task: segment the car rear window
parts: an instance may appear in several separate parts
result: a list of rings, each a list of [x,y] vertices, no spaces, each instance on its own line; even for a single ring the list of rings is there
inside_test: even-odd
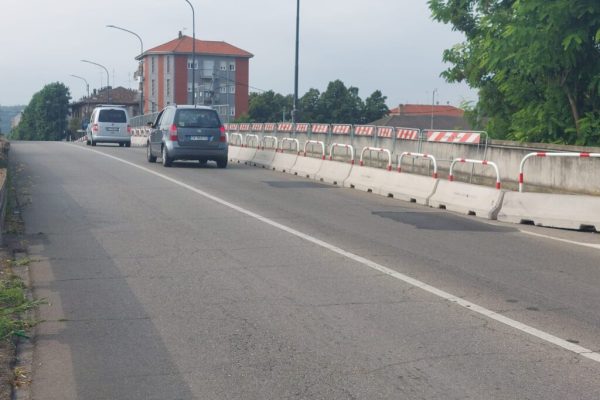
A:
[[[208,128],[219,128],[221,124],[216,112],[212,110],[194,109],[179,109],[176,114],[174,123],[179,127]]]
[[[126,123],[127,119],[126,114],[124,110],[110,109],[106,109],[104,110],[100,110],[98,120],[100,122],[124,123]]]

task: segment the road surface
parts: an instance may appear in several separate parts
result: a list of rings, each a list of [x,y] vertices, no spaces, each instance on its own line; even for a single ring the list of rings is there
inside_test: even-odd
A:
[[[600,235],[493,223],[344,188],[324,185],[282,173],[232,163],[227,169],[182,162],[169,169],[145,161],[145,149],[56,143],[16,142],[11,147],[11,162],[19,171],[17,180],[28,201],[23,211],[34,293],[51,304],[42,307],[35,343],[31,392],[34,399],[600,399]]]

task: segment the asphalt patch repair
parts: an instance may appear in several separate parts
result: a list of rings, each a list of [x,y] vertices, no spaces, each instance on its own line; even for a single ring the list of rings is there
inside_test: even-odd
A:
[[[395,221],[413,226],[418,229],[442,231],[461,231],[484,232],[517,232],[516,228],[497,226],[475,220],[474,217],[466,217],[450,214],[452,213],[432,212],[398,211],[373,211],[372,214],[383,218],[387,218]]]

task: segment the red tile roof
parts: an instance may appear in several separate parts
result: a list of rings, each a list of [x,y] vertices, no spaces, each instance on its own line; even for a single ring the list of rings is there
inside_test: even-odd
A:
[[[410,104],[402,104],[397,107],[390,110],[390,115],[411,115],[415,116],[422,115],[432,115],[432,105]],[[439,116],[443,116],[462,117],[464,114],[464,110],[458,108],[453,106],[445,105],[433,105],[433,114]]]
[[[195,44],[195,50],[197,54],[223,55],[228,56],[251,58],[253,54],[222,41],[207,41],[196,39]],[[176,53],[191,54],[193,46],[193,38],[185,35],[163,44],[145,51],[143,55],[138,57],[138,59],[150,54],[157,54]]]

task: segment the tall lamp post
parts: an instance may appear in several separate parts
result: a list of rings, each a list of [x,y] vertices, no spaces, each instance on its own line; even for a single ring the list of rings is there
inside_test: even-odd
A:
[[[195,44],[195,11],[193,6],[190,2],[189,0],[184,0],[188,3],[192,10],[193,28],[193,32],[192,55],[192,101],[193,105],[196,105],[196,92],[195,81],[196,67]]]
[[[139,68],[140,74],[141,72],[140,79],[141,84],[140,97],[140,115],[144,115],[144,77],[143,62],[140,58]],[[110,24],[112,25],[106,25],[106,27],[111,28],[117,29],[131,34],[137,37],[140,43],[140,57],[144,54],[144,49],[143,42],[140,36],[136,33],[130,30],[120,27]]]
[[[432,98],[431,115],[431,125],[430,129],[433,130],[434,122],[434,115],[435,99],[435,95],[438,90],[437,88],[433,90],[432,94]]]
[[[98,63],[92,61],[86,60],[80,60],[83,62],[91,64],[98,66],[102,68],[106,71],[107,77],[107,78],[108,104],[112,103],[111,102],[110,93],[109,72],[108,69],[104,66]]]
[[[90,97],[89,90],[89,85],[88,81],[84,78],[80,76],[71,74],[70,76],[77,78],[84,81],[86,85],[87,96],[86,99],[86,119],[89,112],[89,95]]]
[[[296,117],[298,97],[298,86],[299,66],[298,61],[299,63],[299,18],[300,4],[300,0],[297,0],[296,27],[296,32],[295,55],[295,69],[294,92],[293,103],[292,116],[292,123],[296,123]]]

